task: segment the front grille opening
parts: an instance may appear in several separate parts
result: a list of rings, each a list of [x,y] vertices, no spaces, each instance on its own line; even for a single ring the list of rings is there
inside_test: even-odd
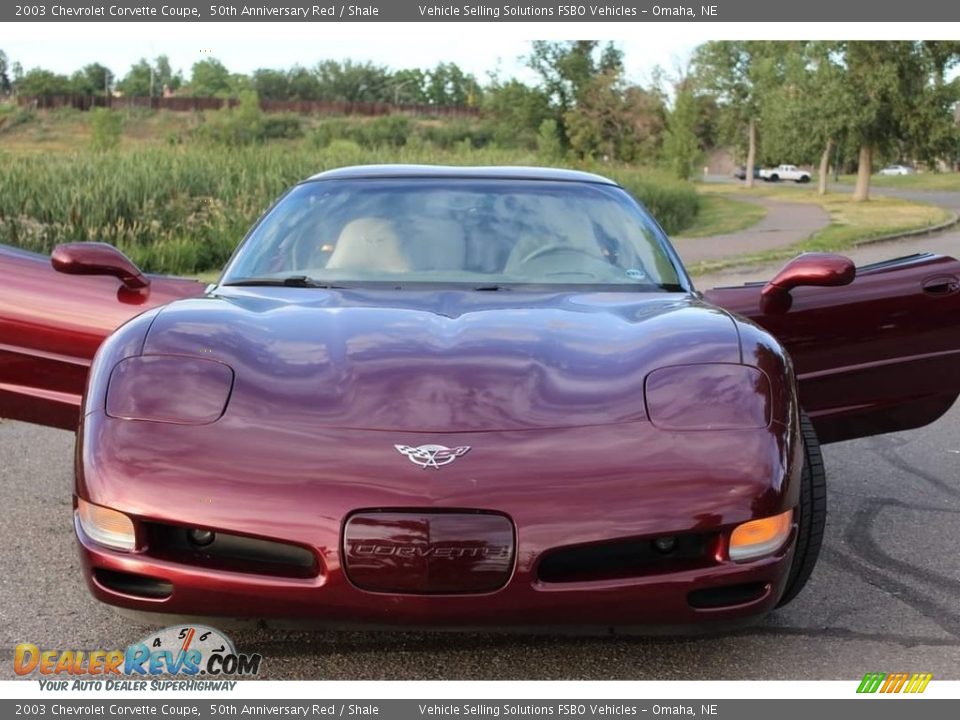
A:
[[[712,609],[735,606],[753,602],[762,598],[767,593],[769,585],[757,582],[724,586],[693,591],[688,594],[688,603],[693,607],[699,609]]]
[[[151,599],[163,599],[169,597],[173,590],[173,585],[169,582],[142,575],[116,571],[96,567],[93,572],[96,582],[106,589],[127,595]]]
[[[313,552],[303,547],[291,544],[247,537],[239,535],[157,523],[147,523],[148,552],[152,557],[206,568],[283,577],[307,578],[317,576],[319,570],[317,560]]]
[[[712,562],[711,549],[716,541],[716,534],[687,534],[654,538],[623,540],[562,548],[546,552],[538,565],[537,574],[539,580],[546,583],[580,582],[635,577],[702,567]]]

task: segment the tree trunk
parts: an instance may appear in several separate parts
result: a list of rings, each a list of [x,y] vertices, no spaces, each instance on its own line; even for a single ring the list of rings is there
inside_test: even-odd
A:
[[[832,137],[827,140],[826,146],[821,156],[819,167],[818,180],[818,195],[824,196],[827,191],[830,156],[833,149],[834,141]]]
[[[857,180],[853,196],[853,201],[858,202],[867,201],[869,197],[870,182],[872,170],[872,162],[873,148],[868,144],[864,144],[860,146],[859,154]]]
[[[754,187],[754,178],[753,169],[755,164],[756,154],[756,134],[755,119],[750,117],[748,127],[748,151],[745,172],[745,179],[744,181],[745,187],[750,188]]]

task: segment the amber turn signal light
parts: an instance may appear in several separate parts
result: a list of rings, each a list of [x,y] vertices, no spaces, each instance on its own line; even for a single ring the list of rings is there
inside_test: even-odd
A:
[[[90,503],[78,498],[77,511],[80,526],[88,537],[97,543],[114,549],[125,550],[134,550],[136,546],[136,538],[133,522],[129,517],[118,511]]]
[[[748,560],[770,554],[780,549],[786,541],[791,532],[793,517],[792,509],[778,515],[746,522],[736,527],[730,537],[729,550],[729,556],[731,560],[740,561]]]

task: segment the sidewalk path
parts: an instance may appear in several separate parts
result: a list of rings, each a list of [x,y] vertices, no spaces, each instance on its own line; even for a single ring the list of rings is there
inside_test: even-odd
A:
[[[859,266],[921,252],[932,252],[960,258],[960,231],[951,230],[940,234],[874,244],[870,244],[843,252]],[[700,291],[715,287],[739,285],[748,282],[768,280],[785,263],[775,262],[749,268],[733,267],[714,273],[693,277],[694,284]],[[960,211],[960,191],[916,190],[885,187],[871,187],[871,194],[895,196],[908,200],[933,204],[954,212]],[[831,191],[852,191],[852,186],[831,184]],[[713,240],[729,236],[701,238],[713,246]],[[687,266],[696,262],[687,259],[678,248]],[[749,234],[764,223],[760,223],[744,233]],[[762,199],[737,196],[743,200]],[[765,222],[771,218],[769,212]],[[680,241],[692,243],[696,240]]]
[[[735,233],[697,238],[676,238],[671,241],[688,268],[700,262],[711,261],[787,247],[803,240],[830,223],[829,214],[816,204],[779,201],[763,197],[737,196],[735,200],[759,205],[767,209],[767,216],[751,227]]]

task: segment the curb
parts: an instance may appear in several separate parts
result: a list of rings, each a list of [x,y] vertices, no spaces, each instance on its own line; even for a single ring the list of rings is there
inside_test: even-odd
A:
[[[960,223],[960,215],[955,212],[951,212],[952,217],[946,221],[933,226],[915,229],[862,240],[858,242],[854,243],[853,247],[860,247],[927,235],[936,233],[953,227]]]

